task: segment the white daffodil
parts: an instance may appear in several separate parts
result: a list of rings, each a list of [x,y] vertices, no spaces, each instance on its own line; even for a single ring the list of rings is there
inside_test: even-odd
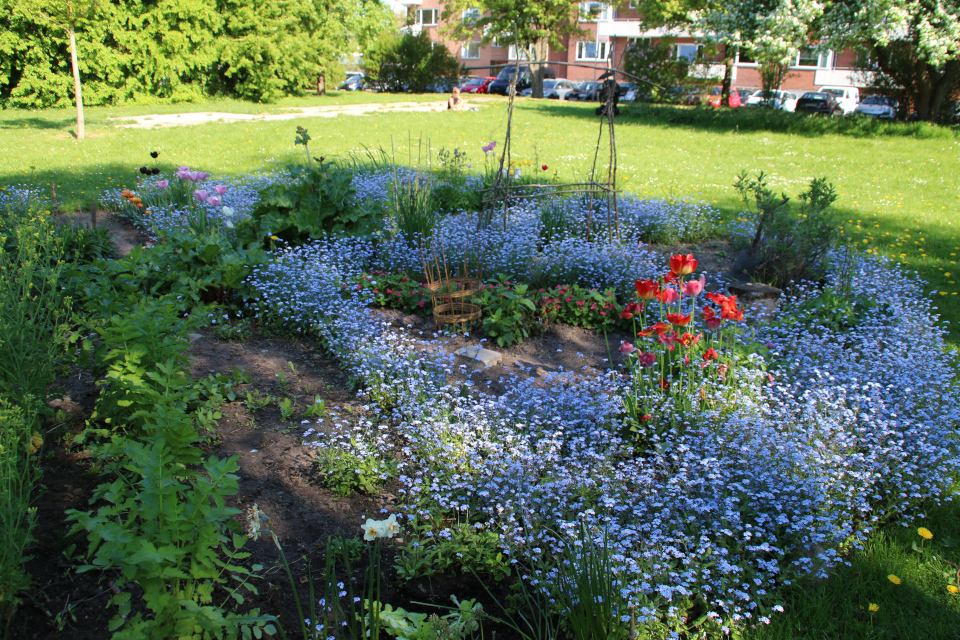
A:
[[[384,536],[386,533],[384,529],[384,523],[387,521],[377,521],[368,518],[363,526],[364,534],[364,540],[371,541]]]

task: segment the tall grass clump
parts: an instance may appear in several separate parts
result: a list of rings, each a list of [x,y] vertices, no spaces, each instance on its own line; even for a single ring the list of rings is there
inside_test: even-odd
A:
[[[0,530],[3,534],[0,544],[0,630],[17,602],[17,593],[29,585],[29,578],[22,568],[26,559],[24,552],[30,542],[35,520],[35,509],[30,506],[32,487],[40,474],[34,456],[41,442],[38,435],[34,434],[30,422],[19,407],[9,405],[6,400],[0,399]]]

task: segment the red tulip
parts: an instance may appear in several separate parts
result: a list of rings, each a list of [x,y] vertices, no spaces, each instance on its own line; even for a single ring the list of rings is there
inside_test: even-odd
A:
[[[548,166],[544,164],[543,166],[542,164],[542,170],[545,171],[548,169]]]
[[[695,346],[699,341],[703,334],[694,335],[686,331],[680,339],[680,342],[683,347]]]
[[[678,254],[670,258],[670,268],[673,273],[679,276],[687,275],[693,272],[696,268],[698,263],[692,254]]]
[[[667,390],[669,389],[671,385],[670,382],[665,379],[661,379],[660,378],[659,385],[662,389]]]
[[[651,280],[639,280],[635,282],[635,286],[638,298],[644,300],[651,300],[657,297],[660,288],[659,283]]]
[[[631,354],[634,350],[634,345],[626,341],[622,341],[620,345],[619,350],[622,354]]]
[[[652,352],[648,353],[638,352],[637,360],[638,364],[642,367],[650,367],[655,363],[656,359],[656,354]]]
[[[685,316],[681,314],[676,314],[668,313],[667,318],[672,325],[679,326],[686,326],[692,319],[693,314],[691,313]]]
[[[636,316],[640,315],[643,311],[643,307],[637,303],[634,302],[627,304],[620,316],[621,319],[629,320]]]
[[[699,280],[692,280],[683,285],[682,291],[686,296],[695,297],[703,291],[705,284],[705,275],[703,274]]]
[[[702,356],[704,362],[715,360],[718,358],[718,354],[713,348],[709,348]]]

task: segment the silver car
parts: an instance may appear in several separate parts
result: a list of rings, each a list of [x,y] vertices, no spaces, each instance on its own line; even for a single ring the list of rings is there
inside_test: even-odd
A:
[[[895,119],[899,108],[899,103],[894,99],[887,96],[879,95],[871,95],[864,98],[856,108],[855,113],[880,119],[884,118],[891,119]]]

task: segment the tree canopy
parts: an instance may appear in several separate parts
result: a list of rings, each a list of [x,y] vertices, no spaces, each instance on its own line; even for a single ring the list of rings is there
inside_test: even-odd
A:
[[[196,100],[209,95],[229,95],[267,102],[285,94],[297,94],[314,85],[319,72],[335,80],[344,56],[364,46],[367,41],[396,26],[392,12],[378,0],[104,0],[76,36],[81,56],[78,64],[87,104],[107,104],[159,98],[174,102]],[[0,105],[28,107],[66,106],[73,102],[68,35],[46,23],[21,0],[0,0]]]

